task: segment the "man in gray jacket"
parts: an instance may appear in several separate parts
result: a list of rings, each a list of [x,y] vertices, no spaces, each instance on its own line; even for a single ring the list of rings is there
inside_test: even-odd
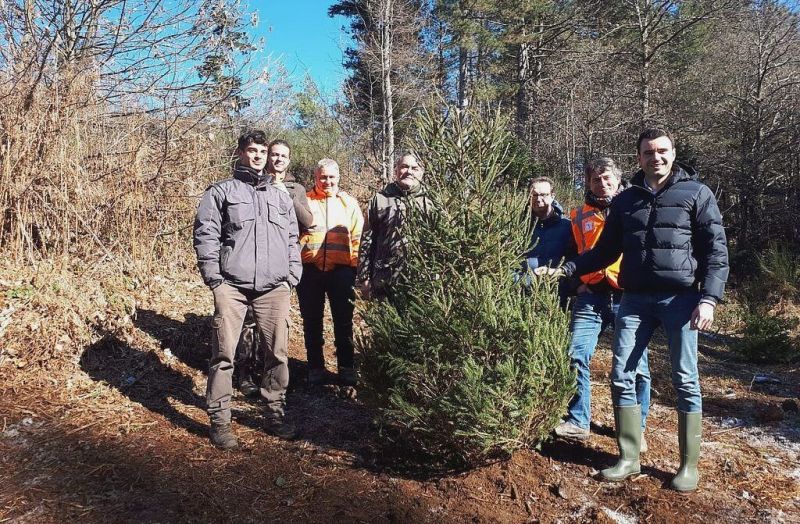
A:
[[[206,397],[211,426],[210,437],[213,444],[221,449],[235,449],[239,444],[231,429],[231,402],[234,355],[247,307],[252,307],[260,335],[269,349],[265,358],[260,393],[266,404],[265,430],[283,438],[294,438],[296,429],[284,421],[285,392],[289,382],[288,359],[288,321],[290,288],[298,284],[302,270],[298,246],[297,221],[291,197],[270,185],[270,176],[264,172],[268,151],[266,135],[261,131],[251,131],[239,137],[237,151],[238,159],[234,167],[233,177],[211,185],[204,194],[199,205],[194,227],[194,245],[202,278],[213,292],[215,311],[213,320],[212,351]]]

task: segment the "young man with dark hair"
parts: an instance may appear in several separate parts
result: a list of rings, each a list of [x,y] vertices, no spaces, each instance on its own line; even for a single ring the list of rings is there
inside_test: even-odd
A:
[[[670,486],[677,491],[692,491],[697,488],[702,419],[702,407],[697,358],[698,331],[709,329],[713,323],[715,306],[722,297],[729,270],[726,240],[721,214],[712,191],[699,181],[694,169],[675,161],[676,151],[671,135],[662,129],[645,129],[637,141],[637,158],[641,169],[632,178],[631,187],[613,199],[602,235],[594,247],[560,269],[540,272],[551,274],[584,275],[608,266],[622,254],[619,282],[624,291],[616,320],[614,351],[612,367],[612,393],[620,458],[616,465],[600,472],[606,480],[618,481],[640,473],[641,408],[636,397],[635,376],[646,347],[656,328],[661,325],[666,333],[672,371],[672,381],[677,397],[680,467]]]
[[[291,196],[298,224],[298,234],[302,234],[306,230],[313,226],[313,218],[307,198],[305,189],[288,170],[291,160],[291,150],[288,142],[282,139],[275,139],[268,144],[267,151],[266,174],[271,177],[271,185]],[[264,343],[260,343],[251,309],[248,310],[236,354],[236,365],[239,389],[244,395],[252,397],[259,394],[260,373],[259,369],[264,360],[265,350]]]
[[[213,184],[206,190],[199,204],[194,226],[194,245],[202,278],[213,292],[215,310],[213,319],[212,350],[206,397],[211,426],[210,437],[213,444],[222,449],[235,449],[239,444],[231,428],[231,400],[235,350],[248,306],[252,307],[259,333],[269,350],[265,358],[260,393],[265,402],[265,429],[282,438],[293,438],[296,429],[284,420],[285,395],[289,380],[288,357],[288,321],[290,288],[299,282],[302,271],[298,246],[297,222],[291,197],[271,185],[269,175],[265,172],[268,150],[266,137],[262,131],[252,131],[241,136],[238,142],[237,155],[232,177]]]

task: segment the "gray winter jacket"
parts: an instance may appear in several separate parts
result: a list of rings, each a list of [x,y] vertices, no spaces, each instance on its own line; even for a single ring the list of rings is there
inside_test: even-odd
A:
[[[224,281],[239,288],[262,292],[267,291],[285,282],[294,287],[299,282],[302,271],[298,243],[298,227],[292,200],[289,195],[271,186],[267,176],[258,176],[250,169],[238,167],[231,178],[215,183],[207,189],[200,202],[194,226],[194,245],[201,274],[205,283],[212,289]]]

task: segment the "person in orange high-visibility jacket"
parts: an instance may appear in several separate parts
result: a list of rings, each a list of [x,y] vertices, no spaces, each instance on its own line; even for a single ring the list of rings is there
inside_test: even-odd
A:
[[[572,312],[571,325],[572,336],[569,351],[571,367],[576,371],[576,392],[569,405],[566,420],[556,427],[555,432],[558,437],[583,440],[590,436],[591,398],[590,364],[600,333],[613,321],[619,306],[621,294],[618,278],[622,256],[605,268],[581,276]],[[579,255],[589,251],[597,242],[604,227],[609,206],[614,197],[622,188],[621,171],[610,158],[599,158],[590,162],[586,168],[586,193],[584,206],[571,210],[571,220],[573,238]],[[636,373],[636,393],[641,409],[641,426],[644,433],[646,418],[649,410],[650,392],[650,378],[646,348]],[[646,446],[643,436],[642,443]]]
[[[310,385],[319,385],[325,382],[326,374],[323,352],[323,315],[325,298],[327,294],[333,320],[339,383],[348,386],[356,386],[353,352],[353,338],[354,286],[364,219],[357,200],[339,189],[339,166],[333,159],[322,159],[314,171],[315,181],[314,188],[306,194],[314,219],[314,225],[302,234],[299,239],[304,274],[297,288],[308,362],[308,381]]]

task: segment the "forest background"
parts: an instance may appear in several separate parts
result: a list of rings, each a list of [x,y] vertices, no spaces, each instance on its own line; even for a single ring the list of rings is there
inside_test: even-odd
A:
[[[348,74],[338,99],[326,100],[309,76],[301,90],[292,85],[279,59],[262,60],[263,43],[252,37],[258,19],[239,1],[114,0],[68,1],[17,0],[0,2],[0,246],[7,270],[56,265],[81,280],[96,272],[128,276],[138,282],[155,273],[194,270],[190,225],[198,197],[210,182],[227,176],[235,137],[245,128],[258,127],[293,144],[293,172],[306,182],[317,159],[332,156],[343,165],[345,187],[364,201],[390,177],[393,156],[413,138],[415,117],[424,110],[446,116],[448,109],[508,113],[518,150],[528,156],[530,177],[546,175],[558,180],[558,196],[566,206],[580,201],[584,162],[597,155],[612,156],[631,174],[635,167],[635,138],[643,126],[660,125],[675,133],[679,159],[694,166],[716,194],[725,218],[733,269],[732,289],[749,280],[749,305],[737,316],[752,323],[797,298],[800,269],[796,247],[800,234],[800,45],[797,2],[724,0],[671,1],[407,0],[345,0],[332,3],[327,12],[347,18],[353,45],[345,51]],[[8,296],[29,297],[30,281],[11,285]],[[784,340],[793,323],[780,321],[770,329]]]
[[[591,511],[630,511],[651,522],[746,521],[798,510],[797,419],[800,288],[800,6],[796,1],[669,0],[341,0],[318,7],[345,21],[347,78],[334,97],[309,78],[301,85],[259,37],[259,21],[251,6],[232,0],[0,0],[0,399],[0,466],[6,488],[0,496],[0,517],[59,522],[72,519],[153,521],[256,519],[280,506],[287,521],[341,521],[341,515],[367,521],[465,519],[518,522],[545,513],[544,523],[574,512],[574,522],[593,520]],[[334,157],[342,166],[344,188],[364,203],[390,178],[394,154],[420,141],[418,116],[439,123],[460,113],[477,120],[500,112],[507,118],[511,150],[529,178],[546,174],[556,180],[558,199],[568,208],[582,202],[584,162],[598,155],[614,157],[628,177],[636,169],[635,140],[643,126],[663,126],[675,134],[678,159],[695,167],[721,203],[733,269],[725,302],[717,310],[717,332],[702,337],[700,349],[709,441],[703,460],[706,490],[692,499],[679,499],[663,489],[675,468],[673,404],[663,340],[650,360],[656,375],[647,474],[637,481],[610,488],[590,479],[615,453],[608,388],[597,387],[592,445],[551,445],[465,476],[421,480],[381,469],[386,460],[365,405],[331,395],[318,397],[293,384],[293,408],[307,437],[298,443],[279,442],[262,432],[257,408],[237,399],[237,430],[247,450],[241,455],[221,455],[209,446],[202,394],[210,346],[211,297],[197,273],[191,238],[196,204],[208,184],[228,176],[237,135],[256,127],[292,143],[292,172],[307,183],[319,158]],[[295,327],[292,337],[292,377],[303,377],[303,347]],[[609,367],[607,349],[593,359],[598,385]],[[206,489],[241,502],[237,507],[217,505]],[[782,438],[759,448],[758,435],[774,434]]]

